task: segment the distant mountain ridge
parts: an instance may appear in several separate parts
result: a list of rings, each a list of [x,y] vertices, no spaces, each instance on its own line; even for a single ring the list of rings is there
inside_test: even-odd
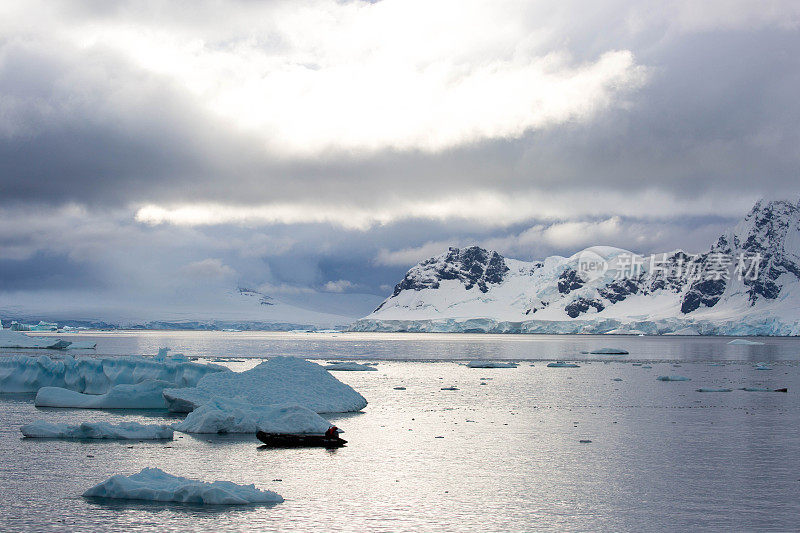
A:
[[[725,232],[705,253],[691,255],[680,250],[643,257],[619,248],[591,247],[570,257],[551,256],[542,261],[526,262],[509,259],[496,252],[478,247],[452,248],[411,268],[390,295],[374,312],[353,324],[352,329],[360,331],[453,331],[543,333],[635,333],[662,334],[688,330],[704,334],[800,335],[800,203],[783,200],[761,201],[734,227]]]

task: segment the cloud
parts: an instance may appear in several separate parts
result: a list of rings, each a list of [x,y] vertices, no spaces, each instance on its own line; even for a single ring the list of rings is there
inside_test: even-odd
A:
[[[351,282],[347,280],[341,279],[334,281],[329,281],[324,284],[324,290],[328,292],[342,293],[356,286]]]
[[[196,278],[223,278],[232,276],[236,274],[235,270],[223,263],[220,259],[214,258],[207,258],[202,260],[190,263],[181,269],[184,274]]]

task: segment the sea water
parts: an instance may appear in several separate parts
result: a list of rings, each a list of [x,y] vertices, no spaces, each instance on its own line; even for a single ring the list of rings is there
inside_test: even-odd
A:
[[[176,435],[174,442],[101,442],[22,439],[18,427],[35,419],[74,423],[91,420],[169,423],[177,419],[163,411],[107,411],[34,408],[31,395],[0,395],[0,531],[583,531],[794,530],[800,513],[800,400],[800,342],[795,339],[761,339],[763,346],[730,346],[727,339],[552,336],[222,333],[212,332],[135,332],[76,336],[98,340],[98,354],[155,353],[160,345],[203,359],[241,359],[226,364],[236,371],[253,367],[261,356],[302,355],[323,361],[362,357],[377,362],[378,372],[336,372],[336,376],[361,392],[370,402],[363,413],[330,416],[350,443],[344,449],[263,450],[253,435]],[[80,494],[115,473],[131,474],[153,466],[172,474],[209,481],[227,480],[277,491],[287,500],[279,505],[220,508],[187,505],[85,500]],[[462,361],[481,358],[521,360],[518,368],[470,369]],[[627,349],[630,355],[605,357],[579,353],[609,346]],[[543,360],[579,360],[580,368],[547,368]],[[789,392],[744,392],[738,388],[748,387],[787,388]],[[679,373],[692,381],[660,382],[657,376]],[[698,393],[703,388],[733,388],[733,392]],[[754,368],[760,361],[770,362],[768,372]]]

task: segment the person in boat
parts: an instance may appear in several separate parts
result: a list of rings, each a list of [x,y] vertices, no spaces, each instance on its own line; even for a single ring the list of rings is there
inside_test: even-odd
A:
[[[324,435],[326,439],[338,439],[338,428],[335,426],[331,426],[326,431]]]

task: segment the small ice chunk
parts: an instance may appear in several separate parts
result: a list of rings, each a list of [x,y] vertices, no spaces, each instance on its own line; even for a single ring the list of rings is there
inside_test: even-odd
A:
[[[72,350],[91,350],[96,349],[96,343],[91,341],[72,341],[65,349]]]
[[[698,392],[730,392],[733,390],[729,388],[716,388],[702,387],[695,390]]]
[[[745,387],[740,390],[752,392],[771,392],[774,390],[772,389],[761,387]]]
[[[569,363],[562,361],[555,361],[557,362],[552,362],[547,364],[546,366],[550,368],[577,368],[580,366],[578,365],[573,363]]]
[[[679,375],[668,375],[664,376],[658,376],[656,379],[659,381],[691,381],[691,379],[687,377]]]
[[[488,361],[489,360],[474,360],[469,362],[466,366],[470,368],[515,368],[519,365],[514,362]]]
[[[730,341],[726,344],[731,345],[761,345],[765,344],[763,342],[753,341],[745,339],[735,339]]]
[[[174,386],[172,382],[157,380],[149,380],[134,384],[123,384],[113,386],[107,393],[98,395],[86,394],[59,387],[44,387],[39,390],[34,401],[37,407],[87,408],[110,409],[164,409],[168,406],[163,395],[163,390]]]
[[[20,427],[23,436],[31,438],[85,439],[111,439],[144,440],[173,439],[173,430],[170,426],[162,425],[143,425],[136,422],[127,422],[114,425],[106,422],[85,422],[78,425],[73,425],[37,421]]]
[[[395,390],[406,390],[406,387],[402,386],[398,386],[393,388]]]
[[[606,347],[598,349],[588,352],[591,354],[604,355],[626,355],[630,353],[625,350],[617,348],[612,348]]]
[[[755,370],[759,370],[763,371],[772,370],[772,367],[770,367],[762,363],[759,363],[758,365],[754,367]]]
[[[448,387],[444,387],[439,390],[446,391],[455,391],[460,390],[456,387],[454,386],[450,386]]]
[[[355,362],[334,362],[322,367],[329,371],[378,371],[374,366],[364,364],[360,364]]]
[[[226,481],[204,482],[171,475],[157,468],[144,468],[140,473],[127,476],[118,474],[84,492],[83,496],[89,498],[109,498],[212,505],[244,505],[258,503],[280,503],[284,501],[280,495],[271,491],[258,489],[253,485],[240,485]]]
[[[616,381],[620,382],[624,379],[616,377],[618,378],[612,378],[612,381]]]
[[[592,441],[588,439],[583,439],[579,440],[579,443],[592,443]]]

